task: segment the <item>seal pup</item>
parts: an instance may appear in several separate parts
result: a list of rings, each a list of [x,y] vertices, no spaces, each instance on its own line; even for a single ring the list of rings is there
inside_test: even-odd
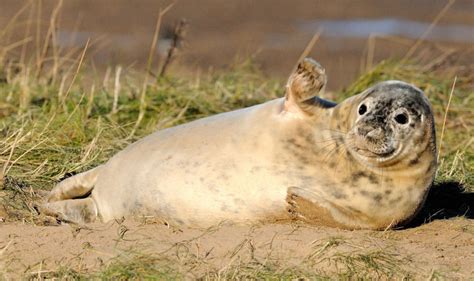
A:
[[[325,70],[314,60],[305,58],[288,79],[285,97],[254,106],[201,119],[182,125],[158,131],[126,147],[101,166],[66,179],[54,187],[42,209],[47,213],[69,222],[84,223],[96,220],[107,221],[125,216],[142,215],[159,217],[171,224],[206,227],[225,221],[241,224],[274,221],[302,220],[311,223],[354,229],[385,229],[408,222],[422,206],[434,177],[437,163],[434,125],[431,105],[420,89],[400,81],[381,82],[360,93],[337,104],[320,98],[327,81]]]

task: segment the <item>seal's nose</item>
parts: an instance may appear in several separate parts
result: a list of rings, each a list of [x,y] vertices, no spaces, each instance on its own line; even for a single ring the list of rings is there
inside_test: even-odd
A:
[[[367,127],[360,127],[356,129],[358,130],[357,131],[360,136],[366,137],[372,139],[379,139],[383,137],[383,132],[382,128],[378,127],[379,128]]]
[[[379,138],[383,137],[383,132],[381,128],[380,127],[375,129],[374,129],[370,131],[366,134],[366,137],[376,139],[381,139]]]

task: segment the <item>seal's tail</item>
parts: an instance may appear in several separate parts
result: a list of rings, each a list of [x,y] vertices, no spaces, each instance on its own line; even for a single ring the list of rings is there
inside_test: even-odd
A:
[[[93,198],[87,196],[92,192],[98,176],[101,169],[101,165],[91,170],[71,177],[64,180],[54,187],[47,198],[47,202],[38,207],[40,212],[46,215],[53,216],[62,221],[82,224],[95,221],[98,217],[98,211],[97,206]]]

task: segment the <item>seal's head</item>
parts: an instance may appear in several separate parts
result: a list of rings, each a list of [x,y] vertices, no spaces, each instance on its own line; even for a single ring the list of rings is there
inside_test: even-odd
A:
[[[378,166],[393,165],[401,160],[418,156],[429,148],[428,152],[435,156],[434,130],[432,110],[429,102],[421,90],[409,84],[399,81],[384,81],[362,92],[357,99],[358,105],[353,108],[352,117],[353,122],[352,127],[346,136],[346,143],[349,151],[356,158],[370,164]]]

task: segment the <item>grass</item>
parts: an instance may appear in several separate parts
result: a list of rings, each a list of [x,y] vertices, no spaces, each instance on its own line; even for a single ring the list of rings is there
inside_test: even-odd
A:
[[[152,254],[124,254],[111,260],[98,271],[92,272],[82,271],[72,268],[62,267],[55,271],[49,271],[39,274],[33,271],[28,278],[35,279],[45,278],[47,279],[102,280],[183,280],[187,279],[212,280],[332,280],[336,277],[340,280],[394,279],[412,279],[410,273],[400,268],[399,264],[406,262],[394,254],[383,251],[351,252],[343,251],[325,253],[317,259],[315,264],[288,265],[283,261],[254,261],[237,262],[230,267],[217,268],[194,256],[179,259],[175,257],[160,256]]]
[[[244,266],[236,266],[225,271],[211,270],[202,274],[197,274],[188,269],[187,272],[181,273],[178,271],[176,266],[171,265],[169,261],[165,261],[161,258],[154,257],[150,255],[140,255],[127,258],[116,259],[110,263],[102,270],[98,272],[88,273],[82,273],[70,268],[62,268],[56,271],[40,276],[49,279],[58,279],[62,280],[66,279],[83,280],[184,280],[188,279],[211,280],[240,280],[244,279],[249,280],[302,280],[311,276],[313,280],[317,275],[295,269],[279,269],[277,265],[263,266],[248,264]],[[328,280],[328,277],[319,276],[318,280]]]

